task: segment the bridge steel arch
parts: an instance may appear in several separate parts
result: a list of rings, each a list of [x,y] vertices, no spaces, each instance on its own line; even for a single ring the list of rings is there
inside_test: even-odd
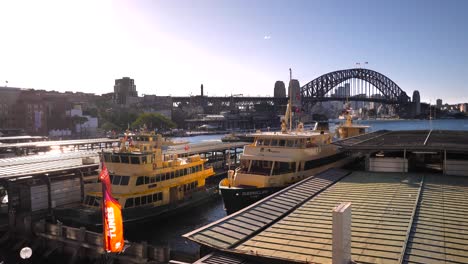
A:
[[[325,97],[328,92],[341,83],[349,79],[361,79],[375,86],[382,94],[386,103],[393,104],[405,104],[410,102],[409,96],[394,82],[391,79],[380,73],[369,69],[357,68],[348,69],[331,72],[323,75],[304,85],[301,89],[303,103],[309,102],[326,100]]]

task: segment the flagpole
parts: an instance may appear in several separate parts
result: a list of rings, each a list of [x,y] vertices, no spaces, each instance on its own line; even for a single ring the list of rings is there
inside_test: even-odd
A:
[[[100,179],[101,183],[101,191],[102,195],[101,202],[102,224],[103,243],[104,253],[105,258],[107,261],[107,255],[108,253],[106,249],[107,247],[106,243],[106,239],[107,233],[106,235],[105,220],[105,188],[102,179]],[[101,151],[100,159],[101,167],[101,173],[103,170],[105,165],[104,164],[104,160],[103,155],[104,153],[102,148]]]

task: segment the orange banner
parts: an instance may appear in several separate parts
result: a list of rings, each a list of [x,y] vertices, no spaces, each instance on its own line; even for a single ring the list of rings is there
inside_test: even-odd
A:
[[[104,236],[105,250],[109,252],[121,252],[124,246],[123,225],[121,210],[119,203],[115,200],[107,193],[104,200],[104,204],[105,208],[104,213],[104,226],[103,224],[104,232]]]
[[[103,200],[102,204],[103,224],[104,245],[104,249],[108,252],[121,252],[124,246],[123,225],[123,220],[121,211],[121,207],[117,200],[112,197],[110,187],[110,180],[108,171],[106,167],[103,162],[100,178],[102,183],[102,188]]]

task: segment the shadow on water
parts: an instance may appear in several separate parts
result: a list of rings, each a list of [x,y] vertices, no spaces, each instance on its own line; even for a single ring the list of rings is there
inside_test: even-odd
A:
[[[215,199],[177,214],[168,216],[144,223],[131,225],[125,227],[125,238],[130,241],[137,242],[145,241],[156,246],[169,246],[171,250],[173,258],[179,260],[178,256],[182,255],[185,258],[189,257],[194,258],[198,255],[199,245],[182,237],[182,235],[222,218],[226,215],[221,197],[221,195]]]

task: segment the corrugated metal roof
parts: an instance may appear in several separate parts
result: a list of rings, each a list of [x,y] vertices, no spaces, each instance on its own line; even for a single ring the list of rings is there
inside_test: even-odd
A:
[[[259,262],[254,262],[250,261],[245,258],[242,257],[229,255],[218,252],[216,252],[208,255],[193,263],[194,264],[255,264]]]
[[[401,150],[405,149],[410,150],[453,150],[466,152],[468,148],[468,131],[455,131],[433,130],[394,131],[388,131],[384,130],[334,142],[334,143],[346,149],[353,150],[369,150],[373,151],[382,150]]]
[[[332,251],[332,209],[342,202],[352,202],[352,259],[357,262],[378,263],[398,263],[406,243],[406,239],[420,187],[421,175],[410,175],[398,173],[381,174],[376,177],[372,173],[358,172],[350,175],[307,202],[273,225],[235,248],[236,251],[241,251],[247,254],[268,256],[291,261],[321,263],[331,263]]]
[[[0,159],[0,179],[17,178],[17,177],[41,174],[64,170],[68,170],[78,168],[98,166],[99,159],[97,151],[82,151],[76,152],[62,153],[58,155],[52,154],[29,156],[5,159]],[[90,165],[91,164],[84,165],[82,159],[86,157],[92,157],[95,159],[95,163]]]
[[[408,242],[406,253],[404,257],[404,263],[468,263],[468,178],[464,177],[460,177],[436,175],[430,175],[425,178],[424,188],[421,194],[420,203],[417,210]]]
[[[227,249],[234,247],[267,227],[288,213],[295,208],[316,195],[349,173],[348,171],[337,169],[331,169],[313,177],[311,177],[278,192],[242,210],[209,225],[185,235],[184,236],[198,243],[207,245],[214,248]]]
[[[222,256],[228,256],[232,258],[233,263],[242,263],[248,259],[263,263],[331,263],[332,251],[332,209],[341,202],[352,202],[352,260],[357,263],[468,263],[468,178],[435,174],[354,172],[311,199],[306,199],[292,210],[286,210],[286,216],[280,216],[270,221],[269,225],[262,227],[244,237],[237,243],[219,249],[223,250]],[[238,215],[230,216],[213,225],[201,229],[192,235],[202,234],[215,227],[229,222],[255,208],[271,201],[268,197],[259,203]],[[303,187],[305,181],[293,186],[295,188]],[[217,253],[212,255],[213,259],[217,259]],[[202,242],[210,246],[211,241]],[[236,255],[227,255],[230,251]],[[206,239],[200,235],[199,240]],[[238,227],[233,225],[233,231]]]
[[[29,142],[9,144],[2,144],[1,143],[0,148],[6,149],[11,148],[16,148],[37,147],[41,147],[60,146],[81,145],[85,144],[89,144],[108,143],[118,142],[121,140],[117,139],[102,138],[98,138],[96,139],[88,139],[70,140],[48,141]]]

